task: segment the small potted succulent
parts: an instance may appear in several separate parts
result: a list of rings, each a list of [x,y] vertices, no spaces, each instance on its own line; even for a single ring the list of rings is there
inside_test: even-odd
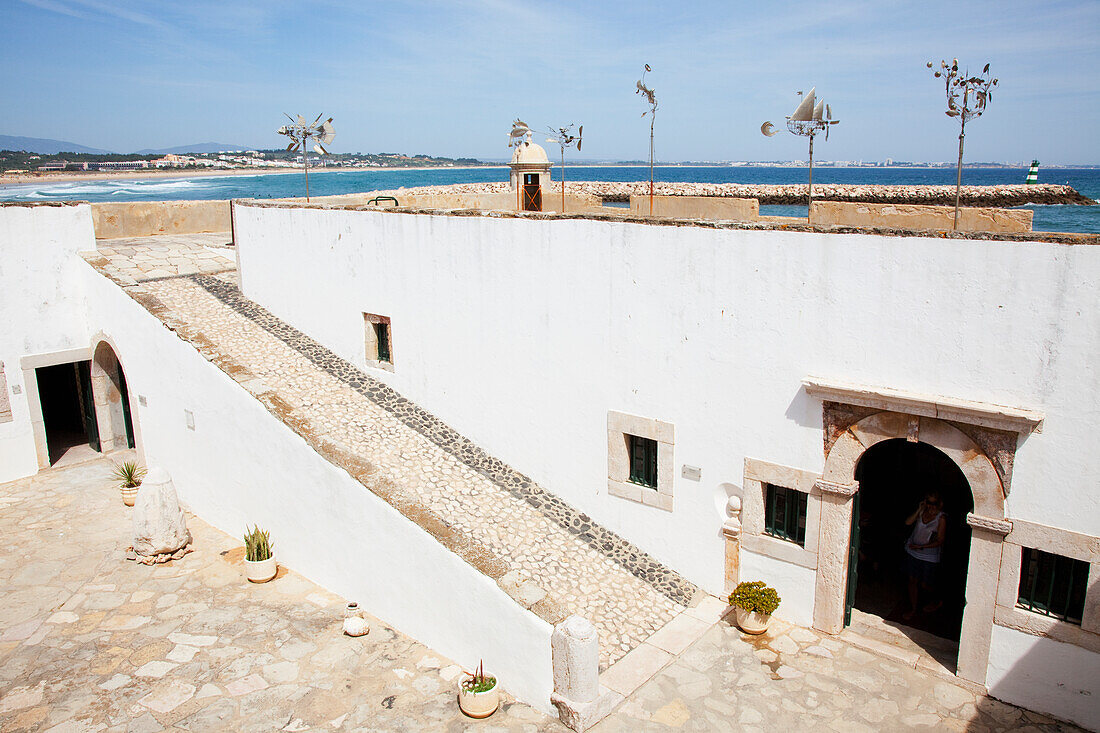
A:
[[[261,583],[269,581],[276,575],[277,567],[273,552],[273,545],[270,541],[268,532],[259,529],[257,525],[250,531],[246,532],[244,539],[246,552],[245,561],[246,573],[249,581],[255,583]]]
[[[116,464],[111,477],[119,481],[119,486],[123,501],[126,506],[134,507],[136,496],[142,481],[146,474],[146,469],[134,461],[127,461],[120,464]]]
[[[499,707],[499,690],[496,677],[485,675],[482,661],[477,668],[473,673],[466,673],[467,677],[460,682],[459,697],[459,705],[462,712],[466,715],[473,718],[485,718],[493,714]]]
[[[776,590],[768,586],[762,581],[741,582],[729,596],[729,603],[735,610],[737,625],[745,632],[751,634],[761,634],[767,631],[771,616],[779,606],[781,600]]]

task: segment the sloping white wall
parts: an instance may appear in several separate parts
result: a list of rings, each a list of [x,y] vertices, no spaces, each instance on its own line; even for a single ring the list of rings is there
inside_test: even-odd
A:
[[[114,285],[82,263],[93,324],[113,341],[127,378],[149,465],[163,466],[172,477],[181,499],[200,517],[233,536],[242,536],[246,525],[258,524],[271,532],[278,560],[331,590],[354,601],[402,631],[471,670],[481,658],[510,694],[546,712],[552,687],[550,625],[514,602],[490,579],[482,575],[348,475],[319,456],[305,441],[270,414],[259,402]],[[194,415],[194,431],[187,427],[184,410]]]
[[[20,364],[22,357],[87,347],[89,338],[82,273],[86,266],[76,252],[95,248],[90,210],[87,204],[54,206],[28,204],[0,206],[0,361],[4,366],[13,419],[0,424],[0,483],[33,474],[38,470],[28,399],[38,400],[37,394],[28,394]]]

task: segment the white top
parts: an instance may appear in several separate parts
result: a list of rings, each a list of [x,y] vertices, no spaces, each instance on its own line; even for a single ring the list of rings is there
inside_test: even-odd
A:
[[[920,513],[916,518],[912,532],[906,544],[905,550],[910,556],[927,562],[938,563],[941,559],[942,546],[928,548],[914,549],[910,545],[923,545],[931,542],[936,532],[940,518],[943,516],[943,512],[939,512],[928,522],[923,522]]]

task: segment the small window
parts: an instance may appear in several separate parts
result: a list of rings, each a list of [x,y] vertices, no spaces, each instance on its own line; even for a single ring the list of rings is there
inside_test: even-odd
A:
[[[374,314],[364,313],[365,333],[365,345],[366,359],[371,365],[392,371],[393,359],[391,332],[391,321],[389,317]]]
[[[375,332],[377,348],[377,360],[385,362],[391,362],[389,330],[389,323],[381,322],[373,324]]]
[[[656,440],[628,435],[629,461],[630,468],[629,481],[644,486],[656,489],[658,477],[657,470],[657,456],[658,446]]]
[[[766,492],[765,499],[765,522],[764,533],[805,547],[807,507],[807,494],[796,490],[765,483]]]
[[[1031,548],[1023,547],[1022,551],[1021,578],[1019,590],[1018,605],[1031,611],[1076,624],[1081,624],[1088,579],[1089,563]]]

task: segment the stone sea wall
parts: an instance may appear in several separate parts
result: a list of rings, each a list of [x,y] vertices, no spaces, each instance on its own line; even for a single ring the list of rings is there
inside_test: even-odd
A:
[[[814,184],[814,200],[846,202],[940,205],[954,205],[955,187],[948,185],[860,185]],[[1009,207],[1030,204],[1060,204],[1093,205],[1097,203],[1066,185],[1040,184],[1036,185],[1013,184],[990,186],[962,186],[960,203],[965,206]],[[804,184],[779,185],[685,183],[657,182],[654,187],[655,195],[755,198],[763,205],[797,205],[806,203],[806,188]],[[596,195],[605,201],[626,202],[632,196],[648,195],[648,182],[578,182],[566,182],[568,193]],[[488,193],[502,193],[508,191],[508,182],[417,187],[389,193],[399,194]],[[548,185],[551,190],[558,190],[560,183],[555,182]]]

